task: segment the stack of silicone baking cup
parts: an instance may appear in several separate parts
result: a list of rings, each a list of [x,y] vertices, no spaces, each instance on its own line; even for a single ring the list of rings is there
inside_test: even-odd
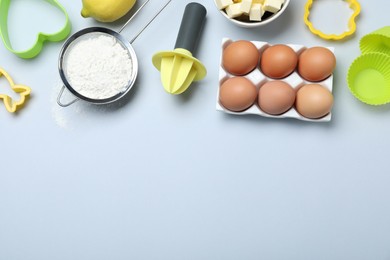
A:
[[[382,105],[390,102],[390,26],[380,29],[363,37],[360,42],[360,47],[362,55],[353,62],[349,70],[347,79],[349,88],[352,93],[356,98],[365,103],[371,105]]]

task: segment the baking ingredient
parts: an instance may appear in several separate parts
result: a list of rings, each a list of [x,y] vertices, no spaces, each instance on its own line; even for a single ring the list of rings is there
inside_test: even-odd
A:
[[[333,72],[336,66],[336,58],[332,51],[326,48],[322,47],[314,47],[307,49],[299,56],[298,69],[299,74],[305,79],[309,81],[316,82],[321,81],[329,77]]]
[[[134,5],[137,0],[82,0],[83,7],[82,8],[81,15],[85,18],[92,17],[98,21],[103,22],[112,22],[117,20],[127,14]]]
[[[250,10],[251,10],[252,0],[241,0],[241,4],[240,8],[241,12],[245,14],[249,14]]]
[[[226,47],[223,52],[223,59],[222,64],[225,69],[230,73],[234,75],[244,75],[250,72],[256,68],[260,58],[259,52],[255,45],[249,41],[242,40],[233,42]]]
[[[261,21],[265,11],[264,10],[262,4],[252,4],[249,14],[249,20],[252,21]]]
[[[83,40],[77,41],[70,46],[66,54],[65,67],[65,74],[69,83],[74,90],[85,97],[93,99],[105,99],[110,98],[126,90],[131,79],[132,65],[132,61],[128,52],[113,36],[105,35],[101,35],[96,37]]]
[[[313,109],[308,109],[306,113],[304,109],[308,99],[303,99],[303,103],[299,99],[297,107],[295,104],[297,93],[300,88],[306,84],[314,84],[317,82],[310,82],[302,78],[298,73],[296,67],[292,74],[280,79],[273,79],[264,74],[260,67],[263,57],[260,58],[260,65],[247,74],[240,76],[248,80],[255,86],[257,90],[255,103],[251,105],[252,101],[249,97],[249,101],[244,105],[234,109],[229,109],[229,103],[235,105],[234,94],[230,95],[228,102],[223,102],[228,99],[222,93],[222,85],[230,83],[227,79],[234,77],[230,74],[223,65],[223,52],[233,41],[225,37],[221,43],[221,51],[222,53],[219,68],[219,79],[218,96],[216,104],[216,109],[225,113],[240,115],[257,115],[265,117],[278,118],[292,118],[304,121],[317,122],[327,122],[331,121],[331,110],[333,102],[332,92],[333,84],[333,76],[329,77],[323,81],[319,82],[319,95],[323,97],[313,102]],[[259,51],[261,57],[267,48],[271,46],[269,43],[260,41],[251,41]],[[308,47],[299,45],[287,44],[298,55]],[[305,94],[306,86],[300,90]],[[284,66],[281,61],[277,66]],[[328,105],[320,102],[328,101]],[[301,108],[300,113],[296,108]],[[234,111],[235,113],[229,112]]]
[[[303,116],[307,118],[313,119],[317,119],[323,117],[328,114],[329,114],[332,108],[333,104],[333,95],[329,90],[322,86],[318,84],[310,84],[303,86],[298,90],[296,99],[296,103],[295,105],[298,112]]]
[[[217,6],[218,9],[220,10],[224,9],[230,5],[234,4],[233,3],[233,1],[231,0],[216,0],[215,2]]]
[[[257,91],[256,87],[252,83],[252,82],[247,79],[243,77],[234,77],[227,80],[221,85],[219,95],[219,99],[221,104],[227,109],[231,111],[238,112],[243,111],[247,109],[252,106],[255,101],[257,97]]]
[[[249,21],[261,21],[263,16],[266,11],[270,13],[276,13],[280,11],[285,0],[215,0],[217,6],[219,10],[225,10],[228,17],[232,19],[235,18],[244,19],[248,19],[249,14]]]
[[[264,3],[264,10],[269,12],[274,13],[278,12],[281,8],[283,3],[284,3],[284,0],[265,0]]]
[[[292,73],[296,68],[298,61],[298,57],[295,51],[290,47],[286,45],[275,45],[266,49],[262,55],[261,60],[261,69],[266,76],[276,79],[280,79],[285,77]]]
[[[258,102],[260,109],[269,114],[274,115],[279,115],[284,113],[290,109],[294,105],[295,99],[295,90],[288,84],[282,81],[270,81],[261,86],[259,92],[258,98]]]
[[[232,4],[227,7],[226,7],[225,11],[229,18],[234,18],[239,17],[244,14],[243,13],[241,10],[241,3],[234,3],[236,4]]]

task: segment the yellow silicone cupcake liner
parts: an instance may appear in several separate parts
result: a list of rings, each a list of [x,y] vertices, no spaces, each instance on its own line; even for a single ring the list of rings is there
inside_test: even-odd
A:
[[[362,38],[360,42],[360,47],[361,51],[363,54],[373,52],[377,52],[385,54],[390,55],[390,26],[386,26],[367,35]]]
[[[352,64],[349,70],[347,78],[349,89],[356,98],[365,103],[371,105],[382,105],[390,102],[390,56],[382,53],[367,53],[357,58]]]

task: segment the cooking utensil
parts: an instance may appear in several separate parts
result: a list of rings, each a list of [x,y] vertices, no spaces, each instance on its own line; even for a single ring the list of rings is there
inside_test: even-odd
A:
[[[390,101],[390,56],[382,53],[374,52],[361,55],[351,65],[347,75],[348,86],[351,92],[356,98],[365,103],[373,106],[388,104]]]
[[[313,3],[314,0],[308,0],[308,1],[305,6],[304,22],[312,33],[326,40],[341,40],[355,33],[356,29],[356,23],[355,21],[357,17],[360,13],[361,11],[361,7],[358,1],[356,0],[343,0],[348,3],[350,8],[354,11],[349,20],[349,29],[341,34],[338,35],[334,34],[327,34],[315,28],[309,18],[310,16],[310,11],[312,7]]]
[[[25,102],[30,94],[32,90],[28,87],[23,85],[15,84],[11,77],[4,69],[0,68],[0,77],[4,76],[14,92],[15,92],[21,95],[18,101],[14,101],[10,96],[4,94],[0,94],[0,100],[3,100],[5,106],[8,112],[13,113],[15,112],[24,106]]]
[[[362,53],[351,65],[348,72],[347,80],[349,89],[354,96],[361,101],[367,104],[376,106],[390,103],[390,40],[390,26],[387,26],[366,35],[360,40],[360,49]]]
[[[82,100],[94,104],[106,104],[111,103],[125,96],[133,86],[136,80],[138,73],[138,61],[136,53],[132,46],[133,43],[154,20],[169,4],[173,0],[169,0],[136,35],[133,39],[129,42],[120,34],[123,30],[130,22],[142,9],[150,0],[146,0],[140,7],[124,25],[118,32],[112,30],[107,28],[97,27],[86,28],[74,34],[67,40],[63,46],[59,56],[59,60],[58,64],[60,76],[64,84],[59,93],[57,100],[58,105],[65,107],[69,106],[80,100]],[[67,55],[69,54],[69,50],[79,42],[96,37],[102,36],[103,35],[114,37],[119,44],[127,51],[126,55],[129,55],[132,63],[132,70],[128,73],[131,73],[131,79],[125,89],[125,90],[111,97],[103,99],[93,99],[85,96],[76,91],[70,84],[67,75],[66,66]],[[63,103],[61,99],[65,89],[66,88],[77,98],[67,103]]]
[[[62,29],[55,33],[49,34],[41,32],[38,35],[35,42],[32,47],[26,50],[20,51],[16,50],[13,48],[9,38],[8,25],[8,13],[10,5],[11,0],[0,0],[0,35],[3,41],[5,46],[9,51],[22,58],[27,59],[32,58],[36,56],[42,51],[43,45],[45,41],[49,41],[56,42],[64,40],[69,34],[71,30],[71,24],[67,12],[61,4],[55,0],[46,0],[46,1],[59,9],[64,14],[66,19],[65,24]]]
[[[390,56],[390,26],[386,26],[381,28],[362,37],[360,41],[360,49],[363,55],[364,54],[370,53],[374,52],[377,52],[385,54]]]
[[[188,88],[193,81],[197,81],[202,79],[206,76],[207,72],[205,67],[198,59],[194,58],[192,54],[196,48],[207,12],[205,7],[198,3],[191,3],[186,6],[175,46],[175,50],[171,51],[163,51],[155,54],[152,59],[153,64],[161,73],[161,80],[164,87],[167,92],[173,94],[181,94]]]

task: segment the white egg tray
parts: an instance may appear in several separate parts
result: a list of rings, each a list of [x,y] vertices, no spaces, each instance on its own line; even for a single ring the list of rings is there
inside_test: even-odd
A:
[[[229,73],[223,68],[222,63],[223,50],[233,41],[228,38],[223,38],[219,74],[219,85],[217,93],[217,100],[216,109],[230,114],[239,115],[257,115],[272,118],[294,118],[300,120],[314,122],[330,122],[332,115],[331,113],[319,119],[312,119],[304,117],[298,113],[294,106],[286,112],[280,115],[270,115],[261,110],[257,104],[257,98],[255,104],[246,110],[241,112],[234,112],[227,109],[222,106],[219,101],[219,90],[221,85],[228,79],[235,76]],[[297,90],[301,87],[307,84],[319,84],[326,88],[331,92],[333,88],[333,74],[323,81],[317,82],[311,82],[304,79],[298,74],[296,69],[292,74],[282,79],[277,79],[287,83]],[[244,76],[243,76],[251,81],[256,87],[258,89],[267,82],[276,80],[264,75],[260,69],[259,64],[255,70]],[[255,41],[251,41],[257,48],[261,55],[266,48],[273,45],[266,42]],[[308,48],[301,45],[286,44],[290,46],[298,55]],[[334,53],[334,48],[330,47],[326,48]]]

